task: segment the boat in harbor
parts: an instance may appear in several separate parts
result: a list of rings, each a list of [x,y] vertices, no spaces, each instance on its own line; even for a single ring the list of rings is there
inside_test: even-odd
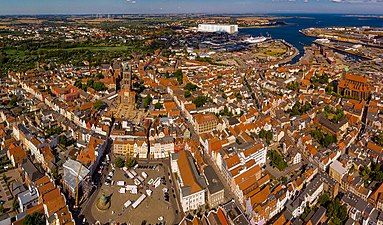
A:
[[[267,40],[268,38],[262,36],[254,37],[253,38],[252,36],[244,40],[244,42],[252,44],[257,43],[261,43]]]

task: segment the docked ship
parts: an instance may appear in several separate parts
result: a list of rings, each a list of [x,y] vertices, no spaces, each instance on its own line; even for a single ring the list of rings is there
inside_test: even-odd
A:
[[[255,38],[251,36],[251,37],[248,38],[244,40],[244,42],[254,44],[263,42],[267,40],[268,38],[262,36],[256,37]]]

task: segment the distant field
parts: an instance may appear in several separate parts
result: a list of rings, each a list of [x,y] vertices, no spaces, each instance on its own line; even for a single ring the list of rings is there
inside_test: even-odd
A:
[[[48,21],[44,20],[30,19],[21,19],[19,20],[2,20],[0,21],[0,25],[4,25],[21,24],[41,24]]]
[[[131,49],[130,47],[124,46],[109,47],[105,46],[92,46],[88,47],[84,47],[66,48],[48,48],[50,49],[45,48],[41,48],[37,50],[54,51],[60,50],[61,51],[70,51],[81,50],[100,51],[125,51]],[[24,51],[23,50],[19,50],[11,49],[10,50],[6,50],[7,54],[14,55],[25,55]]]
[[[82,47],[70,48],[52,49],[40,49],[43,50],[61,50],[65,51],[80,50],[100,51],[122,51],[131,49],[130,47],[124,46],[109,47],[105,46],[92,46],[88,47]]]

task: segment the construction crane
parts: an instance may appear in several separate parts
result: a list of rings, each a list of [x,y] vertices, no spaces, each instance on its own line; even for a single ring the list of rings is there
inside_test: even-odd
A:
[[[78,200],[79,184],[79,178],[82,167],[82,165],[81,163],[76,177],[76,193],[75,206],[77,209],[78,205]]]

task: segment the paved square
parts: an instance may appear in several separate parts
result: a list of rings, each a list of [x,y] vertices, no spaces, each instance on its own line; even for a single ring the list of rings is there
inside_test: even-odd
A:
[[[164,200],[164,195],[162,190],[164,187],[169,188],[169,183],[167,183],[165,187],[162,183],[156,188],[155,188],[147,184],[150,179],[154,180],[158,177],[168,176],[168,172],[164,171],[164,167],[158,165],[155,170],[149,169],[135,169],[139,177],[144,170],[148,175],[144,182],[144,186],[139,187],[138,194],[132,194],[128,191],[125,193],[119,193],[120,187],[117,186],[117,181],[125,181],[125,183],[130,185],[134,184],[133,180],[125,177],[123,169],[116,169],[115,173],[113,177],[114,184],[109,186],[103,184],[95,202],[95,204],[104,192],[107,196],[111,196],[111,206],[108,210],[102,211],[96,208],[94,203],[92,207],[92,213],[95,219],[103,223],[114,222],[138,225],[145,221],[149,224],[155,224],[159,222],[158,218],[163,217],[163,221],[166,221],[167,224],[173,224],[176,217],[176,210],[178,210],[177,206],[172,204],[172,199],[168,202]],[[145,200],[135,209],[131,206],[124,210],[124,203],[129,200],[133,202],[139,198],[144,192],[146,195],[146,189],[149,189],[153,191],[152,196],[146,196]],[[170,198],[173,198],[172,190],[169,190]]]

